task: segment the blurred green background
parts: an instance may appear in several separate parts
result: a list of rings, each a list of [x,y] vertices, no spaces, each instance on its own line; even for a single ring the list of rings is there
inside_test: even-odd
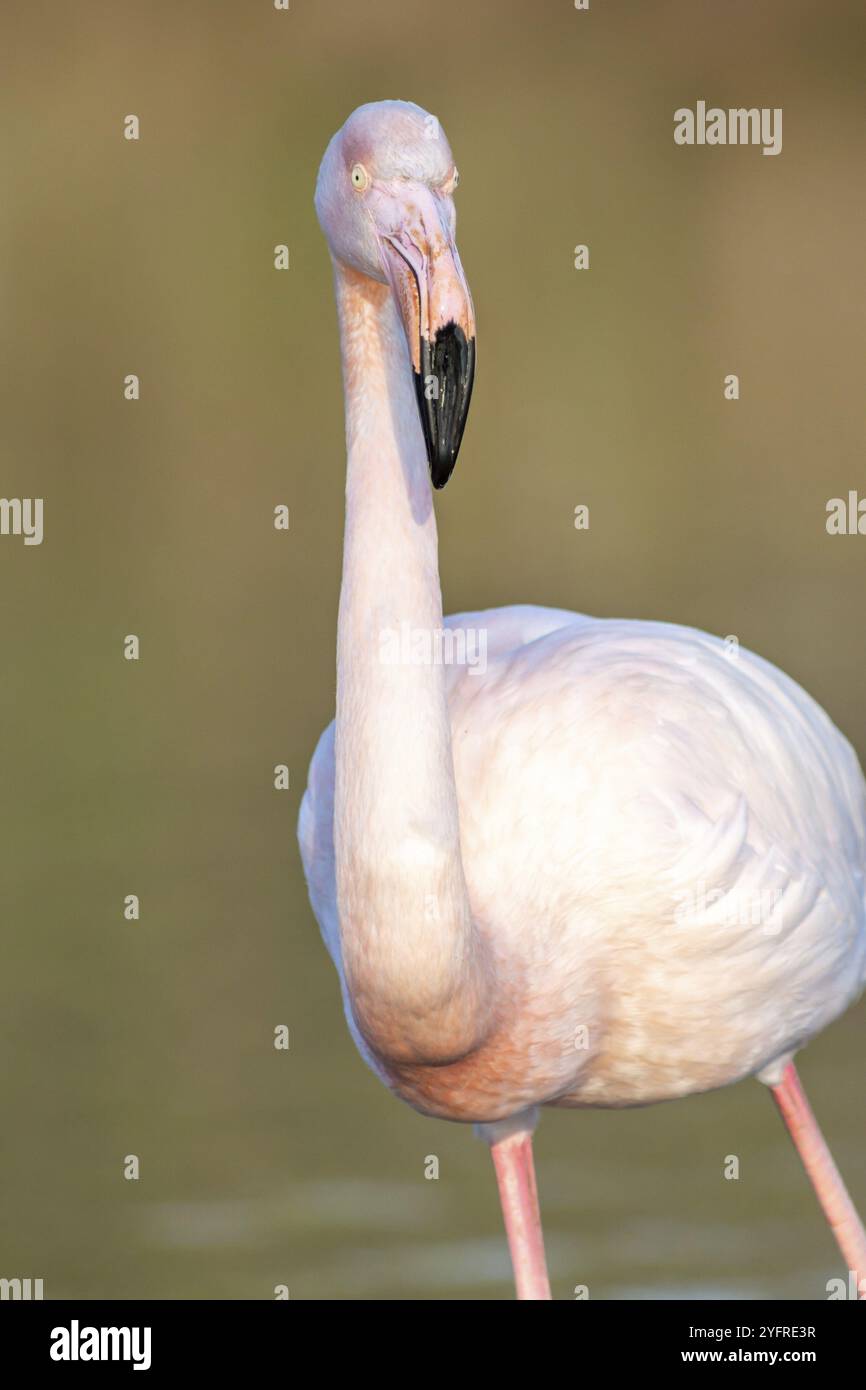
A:
[[[681,622],[736,636],[798,678],[866,753],[866,539],[825,534],[825,501],[865,486],[863,405],[866,19],[861,0],[596,1],[582,14],[568,1],[293,0],[288,14],[264,0],[86,0],[74,5],[31,0],[2,8],[2,495],[45,497],[45,544],[1,538],[4,901],[0,1163],[0,1276],[43,1277],[47,1297],[267,1298],[284,1282],[294,1298],[510,1297],[509,1267],[489,1157],[468,1129],[423,1119],[388,1095],[355,1055],[304,888],[293,828],[315,739],[332,714],[344,471],[342,408],[329,264],[311,200],[325,142],[360,101],[411,98],[440,116],[461,168],[459,243],[480,320],[475,403],[455,479],[438,501],[446,609],[524,601]],[[592,1297],[819,1297],[841,1262],[767,1095],[753,1083],[647,1111],[545,1113],[536,1145],[555,1296],[589,1283]],[[801,1071],[855,1197],[866,1206],[863,1007],[810,1046]],[[697,102],[784,108],[784,149],[675,147],[672,111]],[[291,506],[290,533],[273,531],[275,504]],[[140,635],[141,661],[122,660],[125,634]],[[141,921],[123,920],[125,894],[141,895]],[[591,270],[573,270],[575,243],[590,244]],[[291,791],[273,790],[276,762],[290,765]],[[726,373],[740,374],[741,401],[723,400]],[[291,270],[273,270],[273,246],[290,245]],[[123,400],[123,377],[140,375],[141,401]],[[124,1155],[140,1157],[141,1181],[123,1180]],[[139,143],[121,138],[127,113],[141,119]],[[574,532],[576,504],[590,505],[590,532]],[[291,1027],[291,1051],[274,1051],[273,1028]],[[725,1155],[741,1157],[740,1181],[723,1179]],[[424,1180],[425,1155],[439,1155],[440,1181]]]

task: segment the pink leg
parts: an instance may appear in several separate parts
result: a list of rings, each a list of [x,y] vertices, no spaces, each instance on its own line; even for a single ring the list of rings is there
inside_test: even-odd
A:
[[[491,1149],[514,1273],[518,1300],[551,1300],[551,1292],[547,1270],[537,1193],[532,1148],[532,1128],[518,1130],[498,1139],[490,1135]]]
[[[862,1280],[866,1280],[866,1232],[850,1197],[809,1104],[794,1065],[790,1063],[785,1069],[781,1083],[771,1088],[775,1100],[799,1154],[849,1270],[854,1272],[858,1291]],[[866,1299],[865,1292],[859,1298]]]

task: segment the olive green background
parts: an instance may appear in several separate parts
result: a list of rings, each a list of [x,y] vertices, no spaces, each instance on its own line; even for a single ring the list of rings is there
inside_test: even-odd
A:
[[[294,1298],[510,1297],[509,1269],[489,1157],[468,1129],[422,1119],[388,1095],[355,1055],[303,885],[293,826],[315,737],[332,714],[343,489],[342,407],[329,264],[311,201],[324,144],[358,102],[411,98],[440,116],[461,167],[458,238],[479,320],[477,386],[458,471],[438,502],[444,599],[448,610],[522,601],[682,622],[737,637],[793,674],[866,753],[866,537],[828,537],[826,499],[865,487],[863,407],[866,17],[860,0],[597,0],[582,14],[567,0],[294,0],[286,15],[264,0],[82,0],[76,3],[4,3],[0,86],[3,495],[45,497],[45,544],[0,537],[3,927],[1,984],[0,1277],[43,1277],[46,1297],[267,1298],[284,1282]],[[729,1091],[638,1112],[546,1112],[537,1137],[539,1179],[556,1297],[588,1283],[592,1297],[821,1297],[841,1262],[765,1091],[747,1082]],[[859,1006],[803,1054],[801,1072],[855,1197],[866,1206],[864,1012]],[[784,149],[675,147],[672,112],[696,103],[784,108]],[[291,506],[290,533],[272,529],[275,504]],[[123,376],[140,375],[141,401],[123,401]],[[123,920],[125,894],[141,895],[141,921]],[[572,269],[577,242],[591,245],[590,271]],[[726,373],[741,376],[740,402],[723,400]],[[121,138],[126,114],[141,117],[140,142]],[[291,767],[291,791],[273,790],[277,762]],[[126,633],[142,640],[138,664],[121,656]],[[291,1027],[291,1051],[274,1051],[273,1027]],[[291,270],[273,269],[273,247],[290,245]],[[123,1180],[126,1154],[140,1156],[141,1181]],[[590,531],[573,530],[576,504],[590,505]],[[740,1181],[722,1177],[729,1154],[740,1156]],[[439,1182],[423,1178],[428,1154],[440,1158]]]

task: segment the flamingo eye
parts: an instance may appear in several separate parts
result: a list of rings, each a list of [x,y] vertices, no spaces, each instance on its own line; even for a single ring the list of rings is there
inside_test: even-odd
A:
[[[353,185],[356,190],[363,191],[368,186],[369,178],[366,170],[362,164],[359,163],[354,165],[351,174],[351,178]]]
[[[455,167],[453,174],[452,183],[452,190],[456,190],[459,184],[460,177],[459,170]]]

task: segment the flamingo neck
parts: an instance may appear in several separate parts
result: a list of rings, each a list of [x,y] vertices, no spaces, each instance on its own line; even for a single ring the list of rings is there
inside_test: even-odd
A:
[[[405,632],[430,635],[442,627],[436,527],[424,445],[403,331],[388,288],[337,264],[335,275],[342,355],[348,456],[343,570],[338,623],[335,812],[336,873],[343,965],[358,1025],[374,1052],[395,1062],[442,1062],[462,1056],[476,1047],[487,1025],[489,988],[484,953],[471,919],[461,859],[457,800],[443,667],[406,661]]]

